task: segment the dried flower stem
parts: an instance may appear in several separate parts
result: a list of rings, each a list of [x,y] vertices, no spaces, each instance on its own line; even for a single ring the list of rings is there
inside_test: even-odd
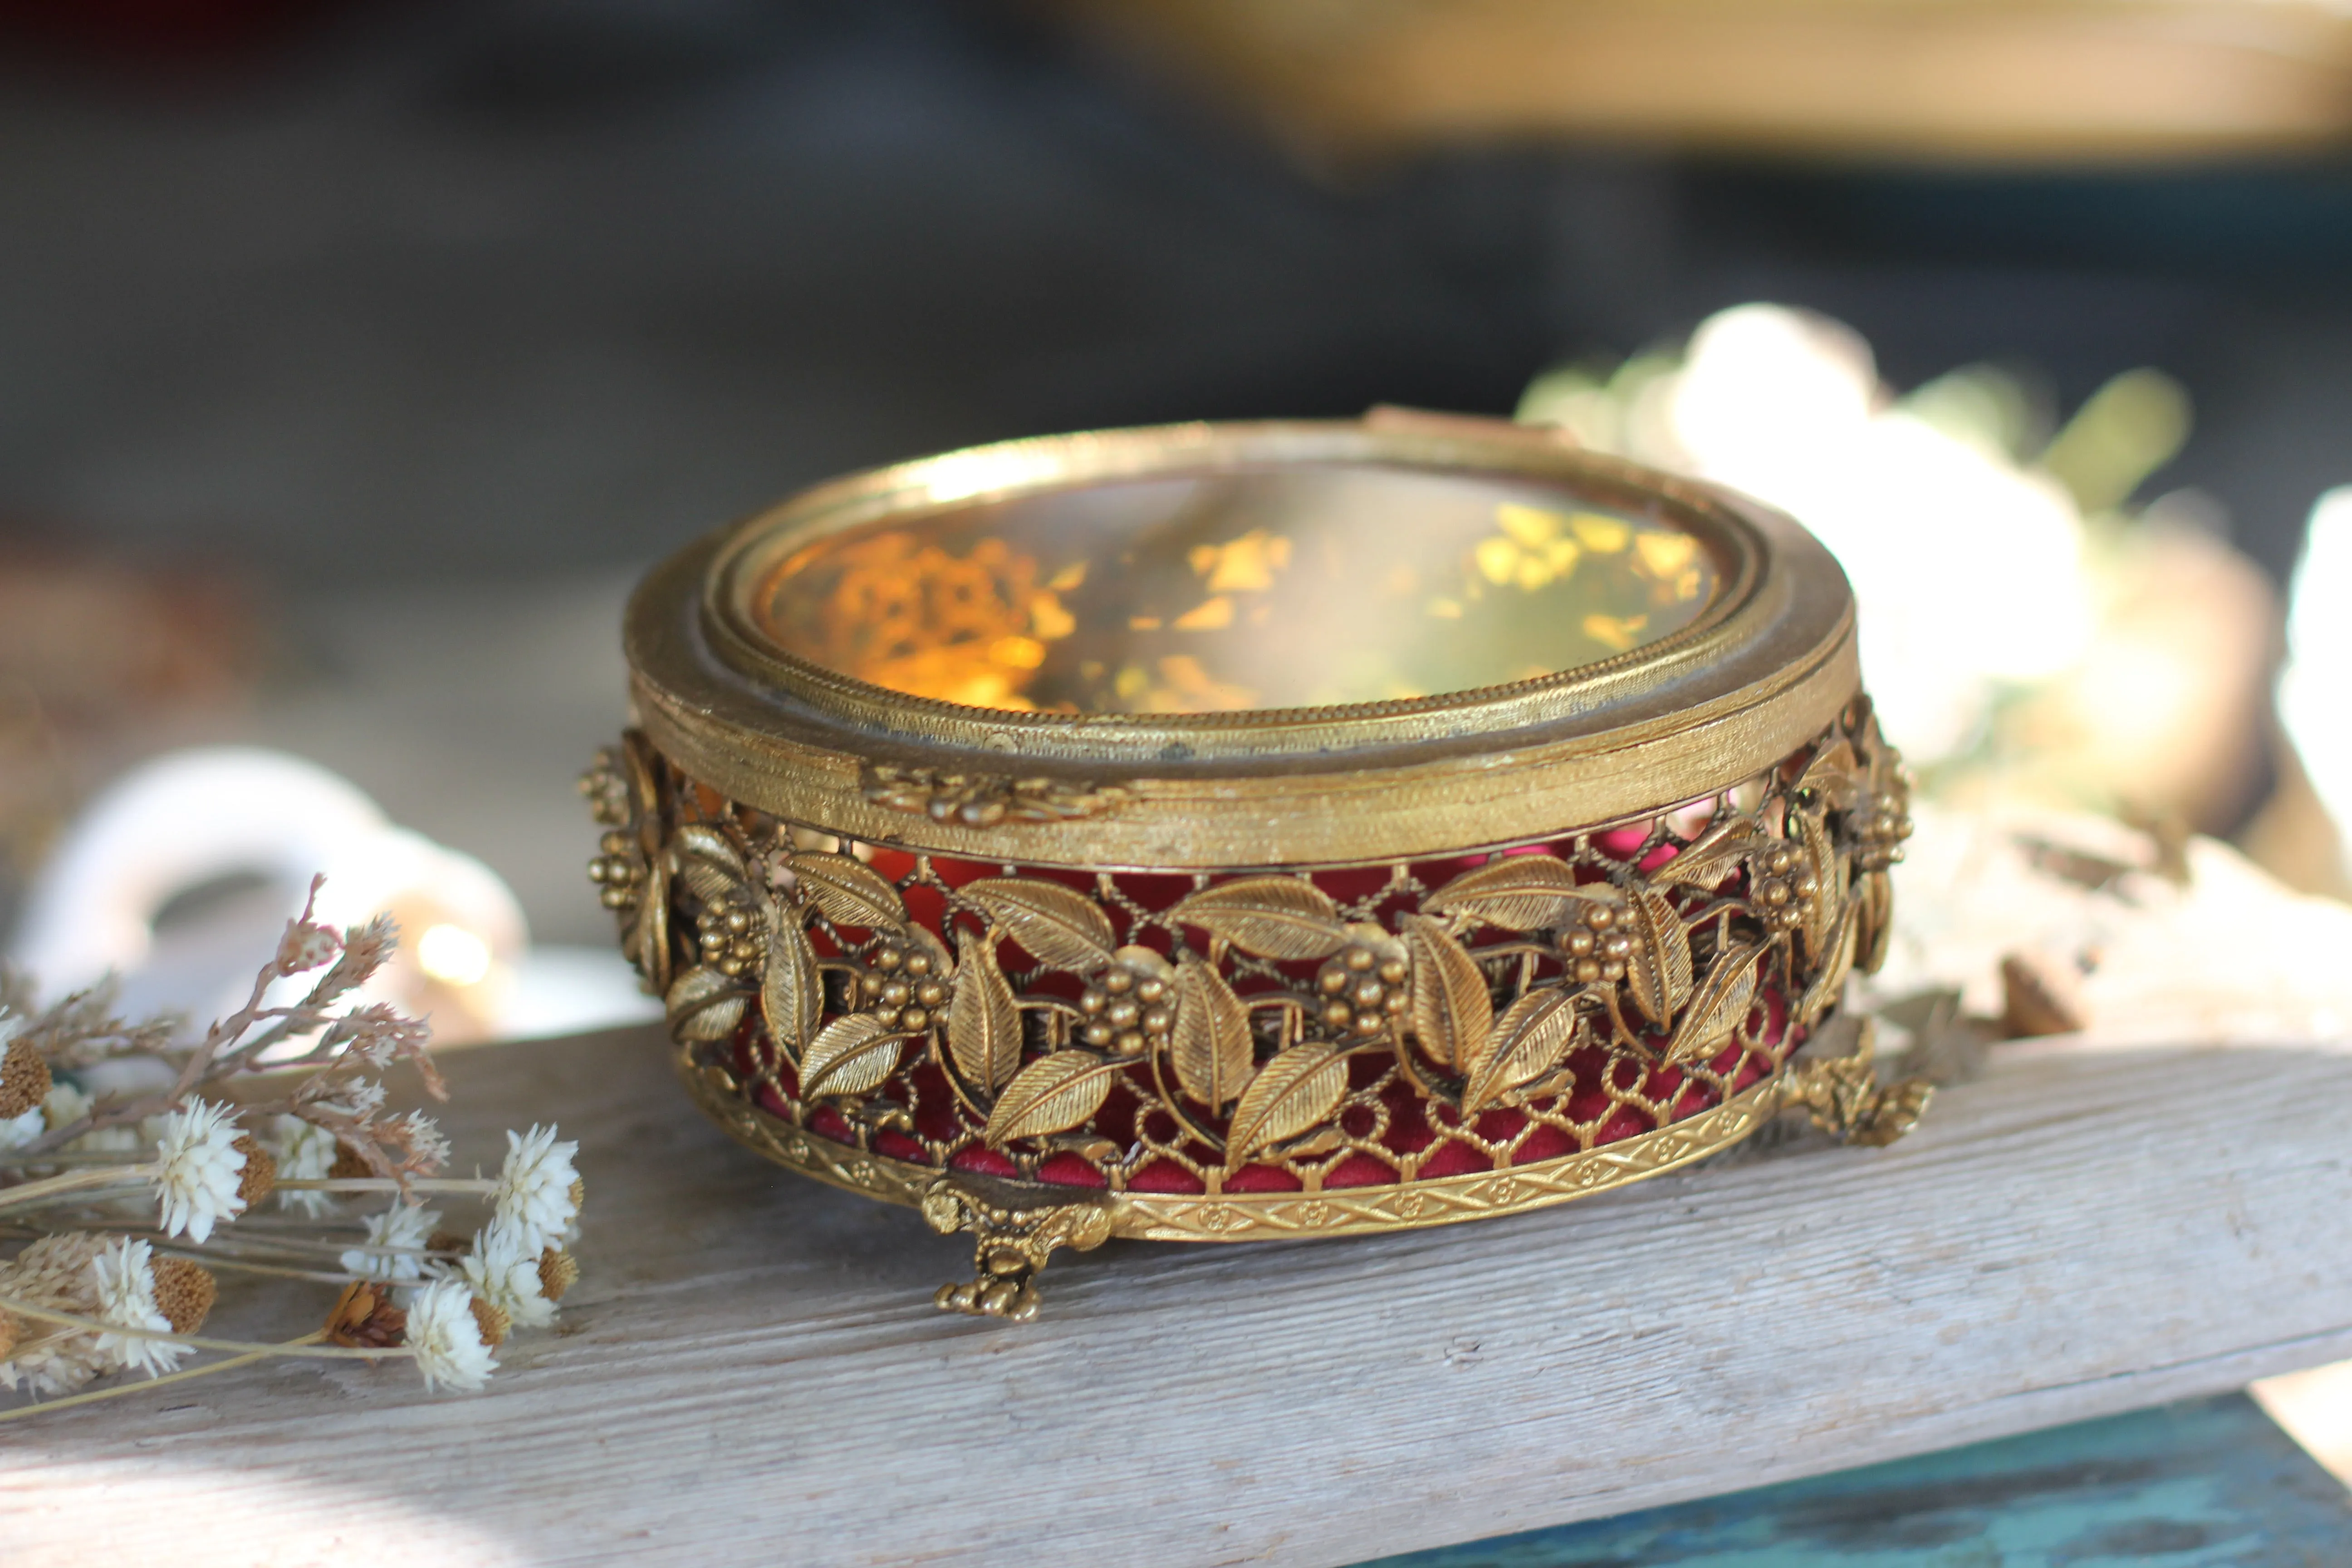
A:
[[[133,1185],[152,1180],[158,1168],[152,1164],[134,1164],[73,1172],[0,1189],[0,1207],[12,1207],[107,1186]]]
[[[158,1386],[244,1367],[278,1354],[295,1353],[299,1347],[313,1345],[327,1336],[323,1329],[293,1341],[147,1379],[122,1382],[108,1387],[0,1411],[0,1422],[64,1407],[97,1402],[144,1391]]]
[[[333,1193],[381,1193],[446,1192],[489,1195],[497,1191],[497,1182],[488,1178],[411,1178],[407,1180],[378,1178],[322,1178],[280,1180],[274,1184],[277,1191],[311,1191]]]
[[[220,1255],[211,1250],[160,1248],[169,1255],[201,1260],[208,1268],[229,1269],[246,1273],[341,1285],[362,1281],[367,1278],[344,1272],[300,1268],[259,1263]]]
[[[0,1309],[16,1316],[119,1337],[163,1341],[191,1348],[263,1356],[281,1354],[317,1359],[374,1359],[408,1354],[403,1347],[359,1350],[316,1346],[315,1338],[277,1344],[220,1340],[162,1331],[148,1330],[58,1311],[0,1295]]]
[[[197,1249],[177,1241],[161,1230],[111,1223],[99,1217],[87,1226],[73,1227],[148,1240],[162,1250],[206,1258],[244,1256],[283,1257],[289,1254],[321,1253],[339,1256],[347,1251],[359,1251],[381,1257],[410,1257],[426,1259],[453,1260],[465,1255],[457,1250],[352,1242],[347,1238],[292,1236],[276,1237],[218,1235]],[[37,1226],[19,1226],[10,1234],[37,1236],[58,1233]]]
[[[121,1165],[123,1156],[122,1152],[79,1152],[61,1150],[33,1155],[17,1151],[0,1155],[0,1168],[29,1166],[88,1166],[104,1164]]]

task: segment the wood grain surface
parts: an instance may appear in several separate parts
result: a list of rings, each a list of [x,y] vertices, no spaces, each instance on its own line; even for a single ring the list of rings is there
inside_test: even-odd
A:
[[[1846,1151],[1802,1134],[1617,1194],[1511,1219],[1375,1239],[1217,1247],[1118,1243],[1048,1270],[1044,1319],[1024,1327],[939,1315],[928,1296],[970,1258],[914,1217],[765,1168],[702,1123],[670,1080],[655,1036],[632,1033],[463,1052],[450,1060],[460,1157],[496,1158],[496,1128],[551,1116],[582,1140],[590,1194],[582,1283],[565,1303],[563,1332],[520,1341],[486,1394],[427,1399],[405,1365],[282,1364],[0,1427],[0,1562],[527,1563],[587,1562],[1340,1563],[1755,1486],[2242,1385],[2254,1376],[2352,1355],[2352,1057],[2323,1049],[2011,1047],[1981,1079],[1946,1092],[1915,1136],[1889,1152]],[[297,1288],[236,1307],[220,1325],[242,1333],[307,1329],[314,1304]]]
[[[2352,1495],[2242,1393],[2186,1401],[1826,1476],[1466,1545],[1387,1558],[1364,1568],[2117,1568],[2159,1562],[2170,1568],[2311,1568],[2352,1558]]]

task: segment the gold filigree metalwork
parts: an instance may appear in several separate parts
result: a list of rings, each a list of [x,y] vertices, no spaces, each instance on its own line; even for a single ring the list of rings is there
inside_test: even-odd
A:
[[[934,1299],[940,1309],[1024,1321],[1035,1317],[1039,1300],[1033,1279],[1059,1247],[1082,1251],[1095,1248],[1113,1235],[1114,1215],[1103,1198],[1041,1197],[1013,1187],[992,1193],[992,1184],[948,1174],[937,1178],[925,1189],[919,1207],[926,1223],[942,1236],[968,1230],[975,1237],[975,1279],[967,1285],[941,1285]]]
[[[1001,1194],[957,1211],[981,1237],[980,1277],[944,1300],[961,1310],[1025,1317],[1045,1254],[1093,1234],[1041,1216],[1101,1204],[1118,1233],[1193,1239],[1428,1224],[1570,1197],[1680,1164],[1738,1139],[1781,1103],[1801,1106],[1855,1142],[1889,1142],[1916,1119],[1925,1094],[1877,1091],[1865,1061],[1782,1065],[1834,1006],[1857,957],[1881,945],[1884,908],[1867,890],[1906,830],[1901,776],[1861,703],[1769,774],[1666,812],[1500,851],[1422,862],[1159,879],[1153,904],[1136,876],[965,865],[825,836],[721,798],[654,761],[670,834],[656,856],[673,901],[668,1016],[699,1099],[770,1157],[859,1190],[921,1204],[921,1171]]]
[[[1935,1090],[1928,1079],[1915,1078],[1880,1084],[1874,1053],[1875,1019],[1863,1018],[1858,1047],[1850,1057],[1829,1058],[1808,1058],[1790,1063],[1782,1075],[1781,1103],[1788,1108],[1804,1110],[1815,1126],[1857,1145],[1884,1148],[1910,1132],[1927,1109]]]
[[[629,649],[641,728],[586,784],[607,832],[593,874],[623,923],[624,946],[662,998],[696,1100],[738,1138],[779,1162],[845,1188],[921,1207],[935,1225],[975,1235],[977,1275],[941,1304],[1006,1317],[1035,1310],[1034,1275],[1055,1249],[1113,1236],[1207,1240],[1353,1233],[1456,1220],[1554,1203],[1688,1163],[1730,1145],[1788,1103],[1864,1142],[1900,1133],[1925,1098],[1877,1088],[1865,1063],[1790,1064],[1835,1010],[1853,969],[1883,956],[1890,911],[1886,870],[1907,832],[1900,764],[1879,735],[1853,669],[1852,605],[1828,557],[1788,521],[1738,499],[1521,436],[1316,426],[1116,432],[987,449],[860,476],[694,547],[648,578],[630,610]],[[1622,651],[1571,668],[1456,693],[1286,710],[1171,707],[1148,688],[1061,713],[876,685],[795,653],[776,614],[797,563],[829,558],[822,542],[871,524],[906,532],[908,561],[961,555],[957,509],[1092,486],[1334,464],[1364,481],[1400,468],[1515,486],[1467,570],[1497,595],[1553,593],[1582,556],[1641,555],[1627,581],[1683,607]],[[956,656],[1045,670],[1038,648],[1192,634],[1102,576],[1127,558],[1087,556],[1085,573],[1005,556],[988,568],[1023,595],[950,594]],[[1278,571],[1274,535],[1183,514],[1177,576],[1201,592],[1244,596]],[[898,606],[871,637],[853,621],[832,628],[878,659],[929,658],[920,618],[946,587],[857,577],[858,594]]]
[[[866,801],[893,810],[926,816],[937,822],[955,821],[972,827],[989,827],[1004,821],[1046,823],[1091,816],[1116,807],[1128,795],[1118,786],[1045,777],[1027,778],[871,764],[865,771],[862,789]]]

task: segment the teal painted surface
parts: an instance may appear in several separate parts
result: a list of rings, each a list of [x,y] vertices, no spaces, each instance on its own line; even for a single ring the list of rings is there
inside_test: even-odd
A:
[[[1365,1568],[2352,1568],[2352,1498],[2242,1394],[2192,1402],[1642,1513],[1382,1560]]]

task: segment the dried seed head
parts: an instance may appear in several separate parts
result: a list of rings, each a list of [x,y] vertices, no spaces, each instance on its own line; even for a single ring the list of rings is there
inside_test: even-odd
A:
[[[14,1120],[42,1105],[54,1085],[49,1068],[37,1048],[31,1042],[20,1037],[9,1042],[4,1057],[0,1055],[0,1120]]]
[[[248,1132],[236,1137],[232,1146],[245,1155],[245,1163],[239,1177],[237,1194],[242,1206],[248,1210],[274,1193],[278,1177],[276,1159],[259,1141]]]
[[[542,1294],[551,1301],[559,1301],[578,1279],[580,1271],[576,1259],[567,1253],[549,1247],[539,1256],[538,1273]]]
[[[204,1324],[217,1298],[217,1285],[212,1274],[192,1259],[163,1255],[153,1260],[155,1306],[177,1334],[193,1334]]]
[[[325,1326],[330,1340],[345,1348],[388,1348],[403,1342],[407,1316],[402,1309],[391,1304],[388,1289],[365,1281],[347,1285],[328,1316]]]
[[[371,1177],[376,1173],[371,1165],[351,1145],[339,1142],[334,1161],[327,1172],[328,1178],[333,1180],[349,1180]]]
[[[484,1344],[493,1349],[498,1348],[507,1336],[510,1324],[509,1315],[502,1309],[477,1296],[470,1299],[470,1309]]]

